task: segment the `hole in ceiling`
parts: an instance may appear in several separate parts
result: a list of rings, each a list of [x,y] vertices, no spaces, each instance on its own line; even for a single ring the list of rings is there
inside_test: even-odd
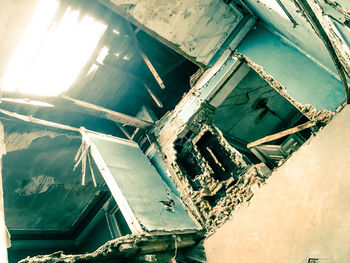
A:
[[[79,10],[75,10],[70,7],[66,9],[61,17],[57,20],[54,19],[58,10],[59,2],[56,0],[41,0],[37,7],[31,23],[22,41],[15,54],[12,58],[3,80],[2,85],[3,90],[17,92],[49,96],[55,96],[69,89],[88,59],[94,50],[107,26],[87,15],[82,15]]]

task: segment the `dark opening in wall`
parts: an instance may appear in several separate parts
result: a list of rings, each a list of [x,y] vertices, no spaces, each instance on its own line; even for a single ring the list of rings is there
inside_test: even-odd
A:
[[[192,144],[189,142],[184,142],[185,137],[181,139],[177,139],[175,142],[175,149],[177,152],[177,163],[182,172],[186,175],[190,184],[195,191],[200,190],[201,186],[200,183],[195,180],[195,176],[202,174],[203,172],[198,162],[198,160],[194,155],[196,154],[194,153]]]
[[[115,221],[115,225],[117,229],[116,233],[120,235],[118,236],[124,236],[132,233],[122,213],[119,208],[118,206],[116,210],[113,214],[113,215]]]
[[[208,203],[211,207],[215,207],[221,199],[222,198],[226,196],[226,190],[225,188],[221,188],[215,195],[203,196],[203,200],[209,201],[208,202]]]
[[[242,80],[232,88],[232,82],[228,81],[224,87],[230,87],[232,91],[228,94],[222,103],[216,109],[213,123],[223,134],[232,147],[239,151],[242,155],[247,157],[252,164],[264,163],[271,169],[278,166],[304,143],[311,135],[310,129],[301,130],[276,139],[259,143],[259,140],[273,135],[277,135],[281,132],[306,123],[310,121],[298,109],[272,87],[254,71],[250,69]],[[258,144],[251,146],[251,144],[257,142]]]
[[[228,152],[220,143],[217,137],[212,134],[211,132],[207,131],[198,141],[196,144],[200,153],[207,161],[209,165],[212,169],[214,173],[213,177],[218,180],[221,181],[229,179],[234,174],[238,167],[231,159]]]

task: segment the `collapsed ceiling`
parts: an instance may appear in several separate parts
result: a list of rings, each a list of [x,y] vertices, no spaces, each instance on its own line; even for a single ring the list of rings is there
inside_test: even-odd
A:
[[[5,2],[9,10],[7,23],[11,27],[3,30],[8,37],[0,47],[4,55],[0,64],[2,87],[0,119],[3,126],[6,155],[2,158],[5,218],[12,244],[8,251],[11,263],[29,256],[51,253],[59,249],[65,251],[46,256],[29,258],[21,262],[94,262],[100,259],[133,260],[137,262],[170,262],[206,262],[203,249],[186,254],[186,247],[194,247],[204,234],[210,236],[227,221],[240,206],[252,199],[257,188],[265,184],[274,169],[282,164],[341,109],[348,100],[349,60],[349,8],[345,2],[299,0],[257,1],[253,0],[213,1],[202,3],[198,0],[169,3],[152,0],[141,2],[125,0],[60,0],[30,1],[37,9],[22,4]],[[37,24],[37,31],[29,31],[17,48],[26,23],[33,29]],[[66,255],[93,251],[106,242],[97,252],[84,255]],[[39,23],[30,22],[30,13]],[[122,140],[105,134],[129,139]]]

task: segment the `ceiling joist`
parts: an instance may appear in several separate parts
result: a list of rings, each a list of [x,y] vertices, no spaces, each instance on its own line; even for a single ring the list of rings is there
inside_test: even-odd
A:
[[[11,92],[3,92],[3,98],[18,99],[22,99],[23,102],[27,101],[29,105],[31,101],[47,103],[52,105],[57,108],[63,108],[69,110],[76,111],[92,115],[97,117],[106,119],[117,123],[143,129],[150,127],[153,123],[143,120],[115,111],[87,102],[69,97],[65,95],[58,97],[48,97],[32,95],[27,95]]]

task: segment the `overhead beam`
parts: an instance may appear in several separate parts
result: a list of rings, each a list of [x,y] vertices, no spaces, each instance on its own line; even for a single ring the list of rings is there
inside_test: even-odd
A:
[[[137,48],[145,63],[151,72],[161,89],[165,89],[165,86],[161,78],[151,62],[147,56],[143,51],[140,45],[135,32],[132,28],[131,24],[128,22],[126,22],[126,25],[131,36]]]
[[[76,111],[89,114],[98,117],[107,119],[114,122],[143,129],[150,127],[153,123],[130,116],[116,111],[110,110],[100,106],[80,100],[71,98],[69,96],[63,95],[59,97],[50,97],[31,95],[27,95],[19,93],[9,92],[3,92],[3,98],[11,98],[27,100],[29,103],[32,99],[33,102],[37,101],[51,104],[58,108],[64,108],[68,110]]]
[[[81,134],[81,128],[74,127],[58,123],[45,120],[26,115],[19,114],[15,112],[8,111],[3,109],[0,109],[0,114],[1,114],[20,120],[30,123],[32,123],[44,126],[53,128],[72,132],[76,132],[80,134]],[[83,128],[87,132],[101,136],[107,136],[107,137],[120,140],[120,138],[111,135],[105,134],[91,130],[90,130]]]
[[[145,128],[150,127],[153,123],[136,118],[125,114],[110,110],[100,106],[83,101],[71,98],[65,95],[61,95],[61,98],[71,102],[75,105],[82,109],[86,112],[96,116],[105,118],[112,121],[123,124],[139,128]]]
[[[160,109],[161,108],[163,107],[163,103],[161,101],[148,86],[143,81],[143,85],[146,90],[149,94],[153,100],[157,105]]]
[[[26,122],[33,123],[41,125],[59,129],[70,131],[72,131],[80,133],[80,129],[78,128],[65,125],[49,121],[37,118],[30,116],[20,114],[2,109],[0,109],[0,113]]]
[[[283,137],[303,130],[314,126],[316,125],[316,123],[312,121],[310,121],[305,123],[289,129],[276,133],[272,135],[267,136],[255,141],[248,144],[247,147],[247,148],[251,148],[262,144],[268,142],[276,140]]]

